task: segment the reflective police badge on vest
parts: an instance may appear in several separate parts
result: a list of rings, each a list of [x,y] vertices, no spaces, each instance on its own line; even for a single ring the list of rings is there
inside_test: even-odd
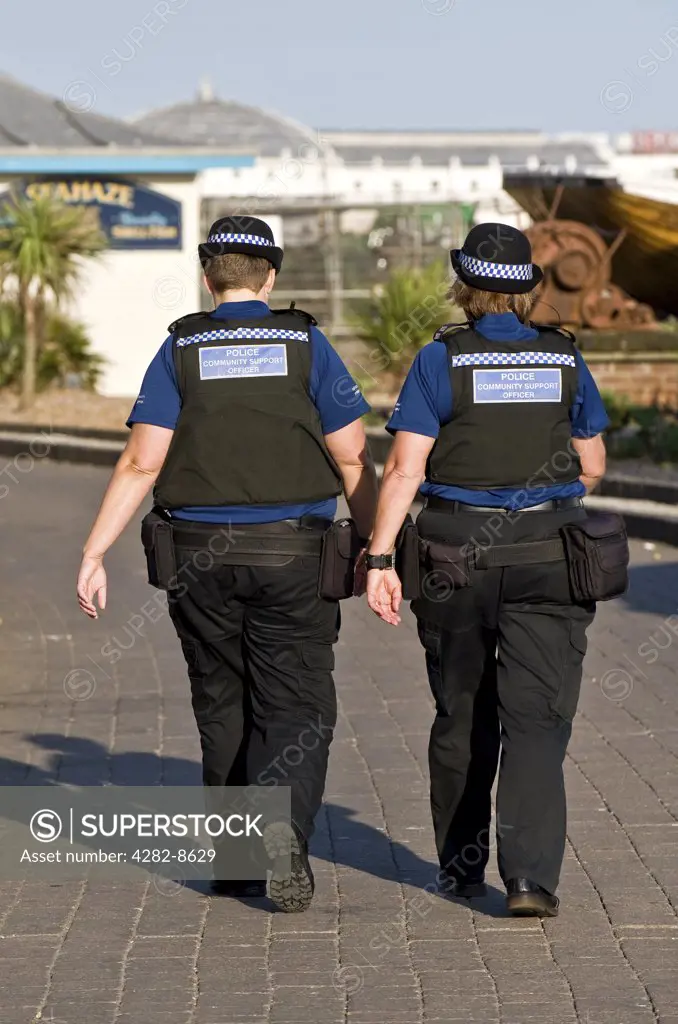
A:
[[[244,378],[271,376],[288,376],[287,353],[285,344],[241,345],[234,346],[218,346],[202,348],[199,352],[201,380]]]
[[[562,365],[575,366],[574,356],[555,353],[533,352],[524,351],[509,354],[496,352],[466,354],[453,357],[452,366],[473,366],[473,401],[477,404],[558,403],[562,402]]]

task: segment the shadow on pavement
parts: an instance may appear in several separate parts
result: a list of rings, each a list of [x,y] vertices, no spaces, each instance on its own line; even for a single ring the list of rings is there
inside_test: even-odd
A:
[[[51,753],[48,768],[40,768],[34,765],[25,765],[0,757],[0,785],[24,784],[41,786],[66,783],[87,786],[112,785],[143,786],[166,785],[201,785],[201,769],[199,763],[182,758],[160,757],[156,753],[132,751],[110,754],[102,744],[86,737],[68,737],[61,734],[43,733],[27,737],[32,744]],[[20,781],[15,778],[20,771],[25,777]]]
[[[201,785],[200,764],[180,758],[161,758],[149,752],[123,752],[110,755],[101,744],[85,737],[69,737],[58,734],[38,734],[29,738],[33,745],[52,752],[49,766],[44,768],[0,756],[0,786],[59,786],[65,783],[78,786],[127,785]],[[330,833],[320,828],[310,843],[312,856],[377,878],[428,892],[435,899],[448,899],[434,890],[438,865],[423,859],[402,843],[392,841],[385,833],[355,819],[355,810],[329,802],[325,806],[330,822]],[[471,901],[449,900],[490,916],[506,916],[502,895],[496,888],[488,887],[488,897]],[[207,883],[186,880],[186,885],[200,895],[207,894]],[[271,905],[265,900],[247,900],[254,906],[270,912]],[[412,904],[422,902],[420,897],[410,896]]]

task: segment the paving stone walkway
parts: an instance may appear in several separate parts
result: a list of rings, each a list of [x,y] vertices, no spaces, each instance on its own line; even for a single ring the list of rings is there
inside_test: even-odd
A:
[[[0,1023],[9,1024],[424,1024],[479,1021],[485,1024],[678,1024],[678,550],[634,544],[631,593],[624,600],[602,607],[591,636],[580,709],[568,760],[569,842],[561,890],[562,916],[546,923],[506,918],[494,865],[491,896],[470,906],[430,895],[436,870],[427,803],[427,737],[432,713],[422,658],[409,613],[398,631],[379,623],[360,601],[346,603],[336,674],[341,710],[326,799],[312,848],[319,891],[306,915],[271,914],[267,905],[211,899],[192,888],[141,881],[98,884],[0,882]],[[107,470],[26,461],[0,503],[0,659],[0,783],[190,784],[199,782],[198,749],[182,659],[166,614],[145,581],[136,527],[129,530],[109,560],[110,609],[94,624],[79,616],[74,600],[74,577],[85,532],[99,502]]]

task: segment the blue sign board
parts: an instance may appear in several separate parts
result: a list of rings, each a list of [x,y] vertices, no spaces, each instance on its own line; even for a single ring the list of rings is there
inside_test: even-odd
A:
[[[128,181],[105,178],[54,178],[50,177],[12,185],[12,192],[33,199],[46,196],[69,205],[88,207],[92,210],[103,233],[112,249],[179,249],[182,245],[182,211],[180,203],[144,186]],[[2,225],[9,225],[12,219],[2,216]],[[0,202],[9,198],[10,193],[5,193]]]

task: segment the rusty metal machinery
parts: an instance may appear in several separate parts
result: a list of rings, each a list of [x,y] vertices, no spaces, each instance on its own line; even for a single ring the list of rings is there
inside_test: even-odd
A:
[[[651,308],[634,300],[612,282],[611,262],[613,254],[623,241],[624,233],[620,233],[610,248],[594,229],[576,221],[547,219],[533,225],[527,233],[531,239],[534,262],[544,270],[544,279],[539,300],[532,315],[534,322],[559,323],[598,329],[652,326],[656,321]]]

